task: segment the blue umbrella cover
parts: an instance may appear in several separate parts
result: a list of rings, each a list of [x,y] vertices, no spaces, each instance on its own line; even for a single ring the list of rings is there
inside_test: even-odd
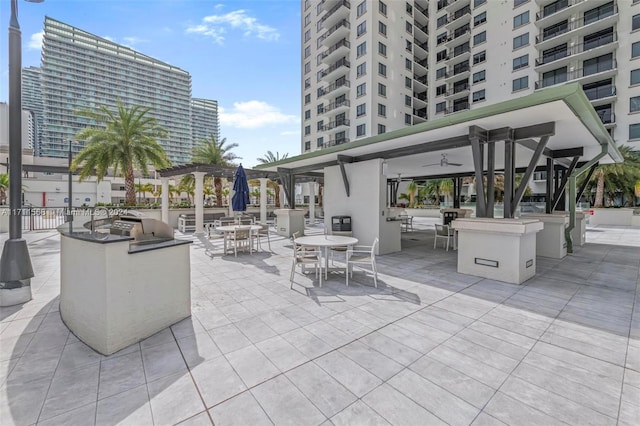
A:
[[[249,194],[249,189],[246,174],[241,164],[240,164],[235,173],[235,178],[233,188],[234,192],[235,192],[232,198],[232,207],[233,211],[246,211],[247,205],[250,201]]]

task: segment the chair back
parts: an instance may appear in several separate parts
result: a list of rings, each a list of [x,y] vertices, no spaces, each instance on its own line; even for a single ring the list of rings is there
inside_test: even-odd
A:
[[[250,237],[251,226],[238,226],[234,231],[234,237],[236,240],[241,239],[249,239]]]
[[[449,225],[445,225],[435,224],[436,231],[436,235],[441,236],[446,236],[448,237],[450,235],[449,230]]]
[[[379,244],[379,239],[380,238],[376,237],[372,245],[371,250],[371,258],[374,259],[375,259],[375,255],[376,253],[377,247]]]

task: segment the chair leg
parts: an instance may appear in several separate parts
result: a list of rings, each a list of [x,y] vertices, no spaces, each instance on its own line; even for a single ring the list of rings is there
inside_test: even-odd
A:
[[[372,267],[374,278],[374,283],[376,289],[377,287],[377,268],[375,262],[372,262]]]

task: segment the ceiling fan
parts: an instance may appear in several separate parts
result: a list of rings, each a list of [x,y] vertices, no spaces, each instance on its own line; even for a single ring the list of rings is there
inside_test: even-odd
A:
[[[438,166],[444,167],[451,166],[462,166],[462,164],[460,163],[453,163],[448,161],[446,154],[443,153],[439,163],[426,164],[421,167]]]

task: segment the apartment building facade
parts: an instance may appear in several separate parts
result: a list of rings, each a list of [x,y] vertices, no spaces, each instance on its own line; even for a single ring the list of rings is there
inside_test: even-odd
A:
[[[215,137],[216,141],[220,141],[220,130],[218,112],[218,103],[216,100],[197,98],[192,98],[191,103],[191,120],[192,138],[194,142],[194,146],[200,141],[209,139],[212,134]]]
[[[40,79],[43,107],[43,128],[37,151],[38,155],[49,157],[67,157],[68,143],[76,133],[87,125],[87,119],[77,116],[76,111],[103,105],[114,108],[118,99],[126,105],[138,104],[152,108],[151,113],[168,132],[168,137],[159,141],[174,164],[182,164],[190,161],[193,144],[191,125],[191,77],[188,72],[140,53],[134,50],[46,16],[44,26],[41,75]],[[82,148],[82,144],[77,144],[72,147],[75,153]]]
[[[640,0],[451,0],[363,1],[359,2],[302,0],[302,153],[393,130],[480,106],[502,101],[572,81],[580,82],[603,123],[617,143],[640,147]]]

